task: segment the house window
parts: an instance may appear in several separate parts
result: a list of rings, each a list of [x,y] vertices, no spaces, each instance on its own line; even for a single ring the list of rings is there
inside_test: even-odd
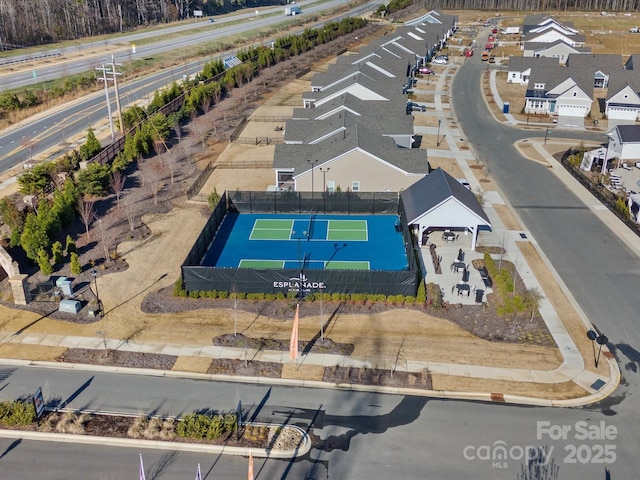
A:
[[[335,192],[335,181],[327,181],[326,188],[328,193],[331,193]]]
[[[352,184],[352,190],[353,192],[357,192],[360,191],[360,182],[358,181],[353,181]]]
[[[576,97],[577,96],[577,92],[573,92],[573,97]]]

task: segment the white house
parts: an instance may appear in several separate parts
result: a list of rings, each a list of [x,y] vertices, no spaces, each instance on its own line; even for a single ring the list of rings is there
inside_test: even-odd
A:
[[[525,113],[540,114],[550,114],[562,116],[586,117],[590,111],[592,105],[593,85],[590,76],[581,71],[562,67],[539,67],[533,68],[526,92]]]
[[[614,153],[609,155],[609,157],[615,157],[619,158],[621,162],[633,163],[640,162],[640,125],[618,125],[608,133],[610,139],[609,146],[609,150]]]
[[[633,122],[640,119],[640,79],[638,73],[631,70],[624,70],[611,75],[605,103],[605,112],[609,120],[619,120]]]

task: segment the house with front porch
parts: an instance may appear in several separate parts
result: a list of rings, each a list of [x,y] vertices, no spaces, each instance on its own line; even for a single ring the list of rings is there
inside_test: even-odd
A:
[[[534,114],[544,114],[562,116],[585,117],[589,114],[593,101],[593,84],[592,77],[584,71],[562,67],[533,67],[529,80],[525,97],[525,105],[524,112]]]

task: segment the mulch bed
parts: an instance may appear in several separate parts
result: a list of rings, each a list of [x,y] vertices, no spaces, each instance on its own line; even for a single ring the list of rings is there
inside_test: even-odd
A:
[[[109,349],[96,349],[70,348],[59,357],[59,361],[69,363],[77,363],[108,366],[165,370],[171,370],[177,360],[177,356],[164,354],[124,351]]]
[[[404,388],[414,388],[432,390],[432,381],[431,374],[426,370],[418,372],[412,372],[398,371],[392,372],[388,370],[364,368],[333,366],[324,369],[323,381],[331,383],[345,383],[369,385]]]

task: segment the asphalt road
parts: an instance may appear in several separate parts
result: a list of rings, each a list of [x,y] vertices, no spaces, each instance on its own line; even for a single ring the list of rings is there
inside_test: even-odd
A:
[[[33,69],[21,70],[11,73],[10,69],[15,66],[0,67],[0,86],[2,90],[20,88],[78,73],[89,71],[111,61],[111,54],[97,55],[92,51],[103,49],[107,46],[119,48],[114,54],[116,61],[121,63],[151,57],[171,51],[187,49],[222,38],[257,29],[277,23],[281,23],[294,19],[283,14],[284,5],[262,10],[258,16],[253,9],[230,16],[220,17],[212,24],[207,20],[195,20],[191,23],[142,32],[108,37],[101,41],[86,41],[75,46],[47,49],[43,49],[39,54],[75,54],[83,52],[82,58],[73,57],[68,60],[49,59],[41,62]],[[333,0],[327,3],[311,2],[300,2],[301,7],[307,15],[335,7],[340,4],[340,0]],[[18,56],[16,60],[30,56]],[[134,54],[131,45],[136,45]]]
[[[69,149],[68,141],[78,135],[86,132],[89,127],[103,123],[108,117],[104,90],[71,103],[63,108],[55,109],[4,131],[0,135],[0,172],[4,172],[22,164],[28,164],[44,152],[49,152],[47,159],[53,160]],[[157,90],[186,75],[191,75],[200,72],[205,63],[229,54],[221,54],[189,63],[179,67],[174,67],[128,82],[120,78],[119,89],[123,109],[135,102],[149,97]],[[214,30],[214,33],[198,34],[165,40],[138,49],[138,54],[145,56],[165,54],[177,48],[190,48],[204,41],[211,41],[235,34],[241,31],[248,31],[283,21],[285,15],[262,18],[253,21]],[[78,63],[52,66],[46,74],[57,78],[75,71],[87,71],[101,65],[95,58]],[[342,0],[334,0],[305,8],[303,15],[322,10],[334,8],[342,4]],[[365,5],[354,9],[344,16],[373,9],[381,1],[375,0]],[[112,87],[110,91],[111,109],[115,116],[116,109],[115,100]],[[116,56],[116,62],[129,60],[128,54],[121,59]],[[110,57],[102,60],[110,62]]]

